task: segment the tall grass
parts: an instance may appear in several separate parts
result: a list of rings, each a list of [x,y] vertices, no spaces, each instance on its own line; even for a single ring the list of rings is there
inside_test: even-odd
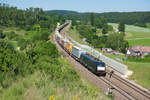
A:
[[[33,74],[29,75],[23,78],[21,77],[10,86],[8,88],[4,89],[1,90],[0,100],[47,100],[51,97],[49,96],[54,96],[55,98],[55,100],[73,100],[73,98],[77,98],[81,100],[108,100],[111,99],[107,97],[100,93],[99,90],[90,84],[89,83],[85,78],[81,77],[80,76],[80,80],[72,81],[68,81],[59,79],[53,80],[51,79],[51,75],[49,75],[43,72],[39,72],[39,71]],[[61,58],[62,59],[59,59],[62,64],[62,67],[67,67],[65,68],[74,71],[71,66],[66,60]],[[66,74],[72,77],[69,78],[75,78],[73,76],[73,75]],[[74,74],[74,75],[78,75],[79,74]],[[71,80],[73,79],[69,79]]]

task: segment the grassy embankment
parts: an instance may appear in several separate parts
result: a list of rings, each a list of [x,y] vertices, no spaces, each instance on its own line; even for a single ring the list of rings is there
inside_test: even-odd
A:
[[[117,60],[118,57],[125,58],[125,56],[123,55],[105,55],[107,56],[122,63],[123,63],[128,66],[129,70],[132,70],[134,72],[132,76],[130,76],[130,79],[135,81],[137,83],[149,89],[150,89],[150,65],[149,61],[148,63],[137,62],[123,61]],[[131,39],[150,37],[149,29],[147,29],[139,27],[127,25],[126,28],[128,29],[126,29],[128,33],[128,37],[126,39]],[[79,41],[81,44],[80,40],[81,41],[83,40],[79,37],[79,33],[77,32],[75,31],[77,30],[71,30],[68,32],[68,36],[69,36],[73,39],[77,41],[79,40]],[[134,42],[134,40],[130,40],[132,41],[129,40],[129,43],[131,45],[133,45],[137,44],[137,45],[141,45],[139,44],[136,41]],[[150,41],[149,39],[144,39],[144,40],[147,44],[150,43],[150,42],[147,41]],[[117,27],[117,24],[112,24],[111,22],[111,26],[112,25],[115,27]],[[140,43],[143,44],[144,44],[144,42]],[[140,29],[144,29],[143,31]],[[134,44],[132,44],[134,43],[132,42],[136,43]],[[136,30],[137,29],[139,30]],[[132,31],[129,31],[130,30]],[[142,35],[143,34],[145,35]]]
[[[40,55],[40,63],[33,65],[34,68],[38,68],[32,74],[28,74],[24,76],[17,75],[12,79],[11,77],[5,78],[7,79],[2,82],[5,87],[0,86],[0,100],[48,100],[50,96],[54,96],[56,100],[71,100],[75,99],[86,100],[90,99],[91,100],[107,100],[111,99],[109,98],[102,93],[95,87],[89,83],[86,79],[77,73],[73,68],[70,63],[65,60],[64,58],[60,58],[60,57],[54,60],[52,58],[48,58],[48,56],[46,55]],[[37,32],[33,31],[26,32],[21,30],[16,30],[17,28],[10,29],[8,28],[3,28],[4,33],[7,34],[8,30],[15,31],[16,33],[20,33],[19,35],[24,37],[24,39],[29,39],[33,37],[33,35],[37,35]],[[16,42],[15,48],[19,47],[18,46],[18,41],[14,39],[13,43],[14,42]],[[21,31],[22,32],[28,33],[26,35],[22,35]],[[38,47],[40,50],[44,50],[44,48],[39,48],[40,46]],[[13,40],[5,39],[8,41],[12,41]],[[57,63],[54,63],[55,61],[56,62],[57,59]],[[45,53],[47,52],[41,51]],[[38,62],[38,61],[39,60],[35,61]],[[39,49],[34,49],[37,50]]]
[[[80,35],[78,31],[74,28],[72,30],[71,28],[65,32],[65,35],[80,43],[83,44],[87,44],[85,45],[89,44],[87,42],[82,40]]]
[[[94,100],[99,100],[101,97],[101,100],[108,100],[109,98],[104,95],[97,89],[86,80],[86,79],[82,77],[81,76],[80,81],[74,82],[70,82],[70,83],[63,81],[58,80],[54,81],[55,80],[50,80],[49,75],[42,74],[41,72],[37,72],[31,75],[27,75],[26,77],[17,77],[17,80],[13,82],[13,84],[8,87],[8,88],[0,90],[0,100],[39,100],[47,100],[51,97],[49,96],[54,96],[55,98],[55,100],[73,100],[73,98],[77,98],[81,100],[89,100],[87,99]],[[59,60],[63,63],[63,67],[69,67],[69,69],[71,65],[64,59],[60,58]],[[75,69],[70,68],[73,70]],[[72,78],[71,76],[70,78]]]

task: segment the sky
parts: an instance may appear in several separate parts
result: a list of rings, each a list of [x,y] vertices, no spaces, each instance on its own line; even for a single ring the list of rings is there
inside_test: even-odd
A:
[[[20,9],[23,9],[31,7],[36,7],[43,8],[45,10],[71,10],[81,12],[96,12],[100,13],[105,12],[124,12],[141,11],[150,11],[150,0],[0,0],[0,3],[6,3],[10,5],[11,6],[16,6]]]

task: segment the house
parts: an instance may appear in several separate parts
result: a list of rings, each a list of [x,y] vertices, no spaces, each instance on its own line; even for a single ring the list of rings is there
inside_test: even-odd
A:
[[[133,47],[128,49],[127,51],[127,55],[134,56],[145,56],[150,54],[150,46],[133,46]]]
[[[110,48],[102,48],[102,52],[106,54],[112,54],[116,55],[119,54],[119,51],[115,50],[113,50]]]

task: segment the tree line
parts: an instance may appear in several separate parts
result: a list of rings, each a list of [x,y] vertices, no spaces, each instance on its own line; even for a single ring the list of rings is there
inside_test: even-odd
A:
[[[78,23],[74,24],[73,24],[75,29],[78,31],[81,36],[82,40],[84,37],[88,43],[96,48],[111,48],[115,50],[118,50],[124,53],[126,53],[126,48],[130,47],[129,46],[128,42],[124,39],[125,33],[125,25],[123,21],[120,21],[118,28],[119,31],[118,32],[114,32],[113,28],[112,26],[107,24],[108,23],[105,17],[101,16],[100,17],[95,19],[95,17],[94,13],[91,13],[91,16],[89,17],[90,25],[87,21],[86,25],[83,21],[82,23],[82,21]],[[101,29],[103,35],[99,36],[97,34],[97,29]]]
[[[63,23],[63,17],[58,15],[59,14],[51,14],[50,16],[45,13],[42,9],[43,8],[35,8],[29,7],[31,8],[26,8],[26,10],[21,10],[16,8],[18,7],[9,7],[9,5],[5,4],[0,4],[0,20],[1,18],[0,22],[0,26],[12,26],[19,27],[26,30],[30,30],[34,27],[33,26],[38,24],[41,28],[45,28],[54,29],[56,25],[56,21],[57,22],[59,21]]]
[[[95,17],[95,19],[99,18],[100,16],[104,16],[109,23],[118,23],[122,20],[123,20],[125,24],[140,26],[145,27],[149,27],[150,19],[150,12],[148,11],[146,12],[115,12],[99,13],[94,13]],[[91,13],[80,13],[76,12],[64,11],[57,11],[56,13],[60,14],[67,18],[74,19],[86,22],[89,22],[89,17]],[[51,12],[50,10],[49,13]],[[53,13],[55,12],[54,10]]]

